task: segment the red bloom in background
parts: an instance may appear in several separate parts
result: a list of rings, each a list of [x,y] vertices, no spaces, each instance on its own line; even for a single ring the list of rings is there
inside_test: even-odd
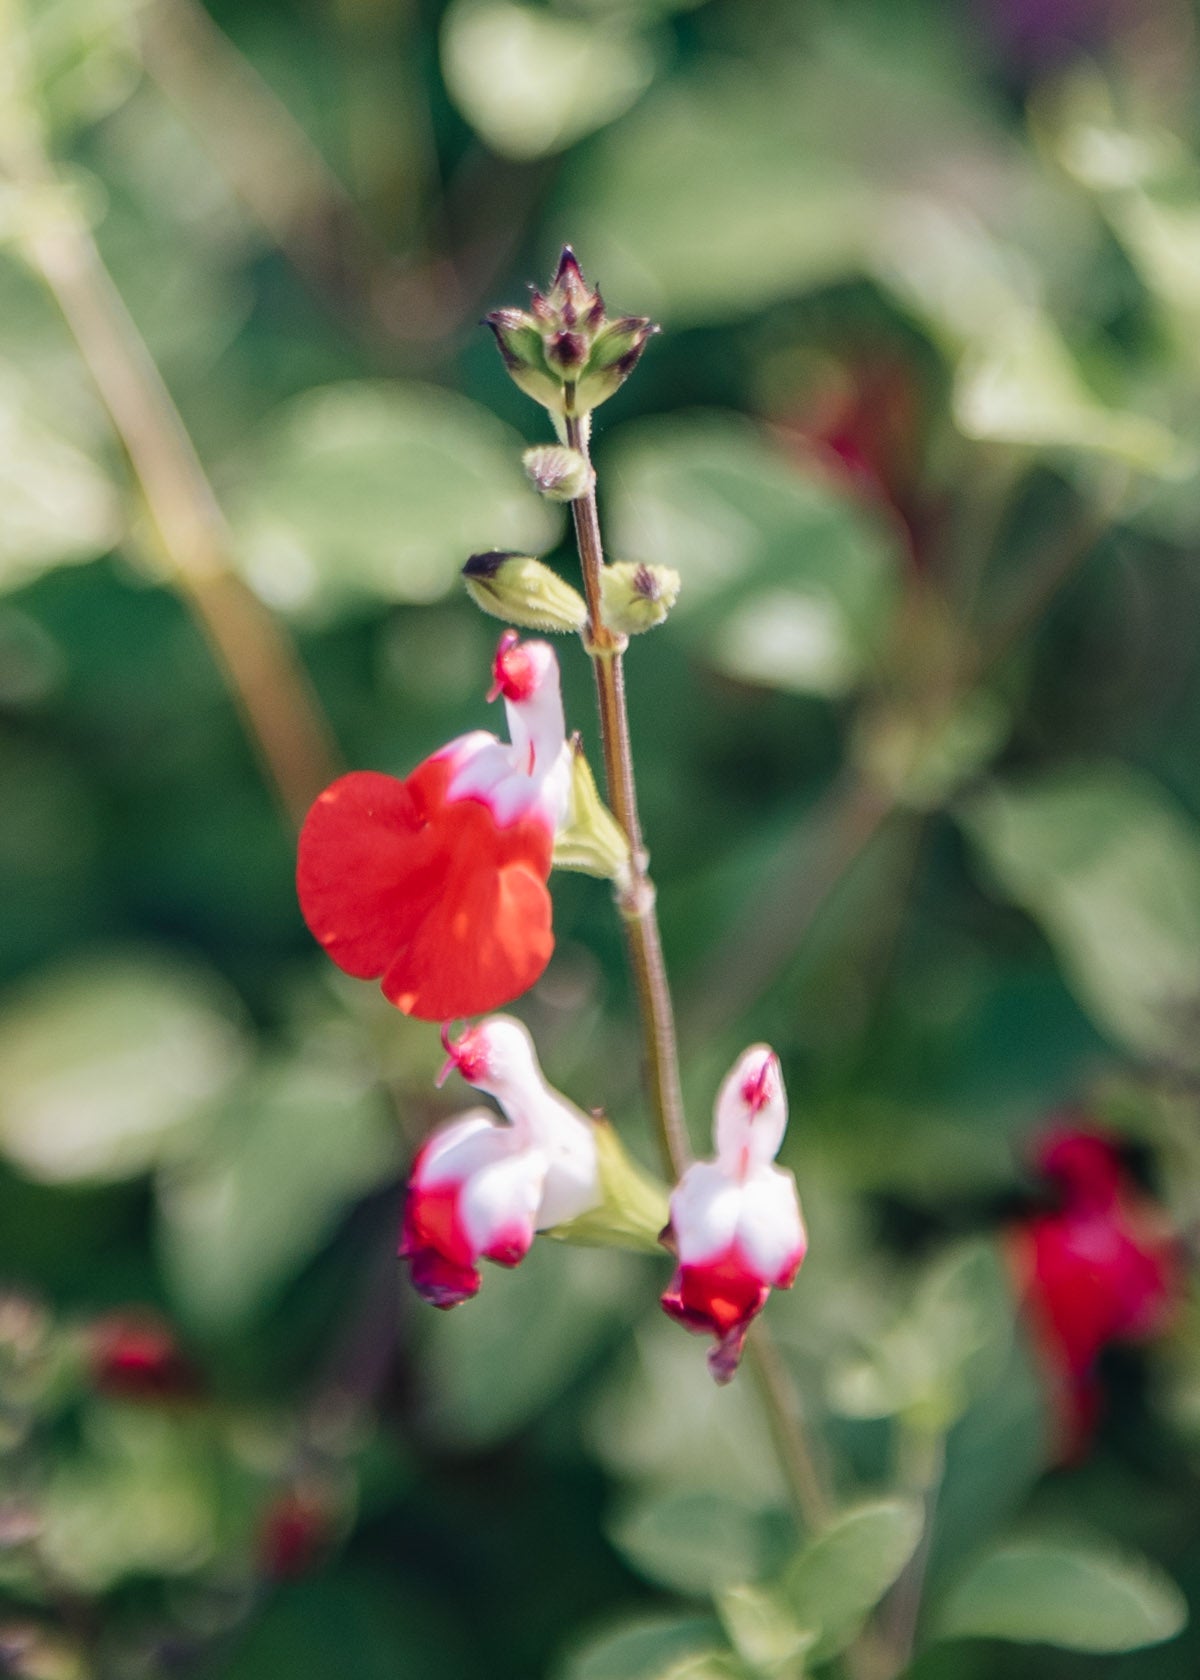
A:
[[[1060,1429],[1062,1459],[1077,1459],[1087,1448],[1099,1418],[1101,1397],[1097,1373],[1099,1355],[1112,1343],[1149,1339],[1166,1329],[1179,1299],[1182,1277],[1180,1246],[1163,1209],[1130,1177],[1115,1140],[1100,1130],[1062,1127],[1047,1134],[1037,1146],[1036,1165],[1059,1193],[1059,1207],[1027,1217],[1010,1233],[1009,1254],[1049,1378]]]
[[[296,881],[302,912],[311,931],[339,967],[357,978],[380,979],[385,996],[405,1013],[436,1022],[486,1012],[520,995],[539,979],[553,950],[548,882],[555,833],[565,820],[570,799],[571,755],[565,732],[556,656],[546,642],[522,642],[508,630],[495,656],[493,698],[503,694],[512,743],[480,730],[454,740],[401,780],[371,771],[344,775],[319,796],[302,827]]]
[[[88,1330],[88,1362],[92,1382],[100,1392],[115,1398],[156,1402],[194,1398],[200,1393],[202,1385],[198,1370],[182,1350],[171,1326],[156,1316],[139,1308],[111,1314],[96,1321]]]

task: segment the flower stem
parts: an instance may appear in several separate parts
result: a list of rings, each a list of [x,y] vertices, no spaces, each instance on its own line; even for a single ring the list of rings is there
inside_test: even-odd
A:
[[[600,582],[604,557],[594,487],[571,504],[589,617],[585,635],[595,674],[609,802],[631,845],[631,876],[618,893],[638,999],[650,1087],[664,1169],[675,1181],[692,1158],[683,1112],[673,1008],[663,957],[655,907],[655,894],[639,823],[622,665],[623,642],[602,622]],[[774,1442],[801,1523],[812,1534],[826,1525],[833,1509],[808,1438],[797,1395],[773,1340],[761,1320],[752,1329],[746,1345]],[[567,443],[589,459],[586,429],[575,418],[566,419]]]
[[[34,121],[21,130],[22,145],[0,153],[0,164],[18,185],[53,200],[53,213],[33,216],[23,242],[24,254],[56,300],[126,452],[170,570],[170,581],[190,606],[224,672],[250,738],[290,819],[298,825],[313,798],[337,771],[328,733],[287,634],[231,569],[229,532],[193,445],[157,367],[106,268],[88,226],[67,195],[60,193]]]
[[[600,608],[600,580],[604,559],[594,487],[571,504],[589,618],[585,637],[594,668],[608,798],[614,814],[629,840],[631,855],[630,875],[618,890],[618,905],[625,929],[643,1034],[648,1083],[664,1168],[673,1180],[679,1177],[691,1158],[681,1093],[673,1007],[665,970],[655,904],[655,893],[639,821],[624,685],[622,654],[623,642],[604,624]],[[567,442],[588,458],[586,432],[577,418],[566,419]]]

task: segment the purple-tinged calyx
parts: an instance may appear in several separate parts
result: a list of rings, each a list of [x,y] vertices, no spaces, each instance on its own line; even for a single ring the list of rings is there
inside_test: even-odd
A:
[[[566,246],[547,292],[533,291],[528,311],[502,307],[484,318],[494,333],[508,372],[520,388],[556,415],[580,417],[611,396],[635,367],[649,338],[659,330],[648,318],[627,316],[608,319],[600,292],[587,283],[571,248]]]

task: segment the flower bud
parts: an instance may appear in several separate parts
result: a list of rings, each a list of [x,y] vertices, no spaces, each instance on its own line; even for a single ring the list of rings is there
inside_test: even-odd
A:
[[[483,322],[492,329],[508,372],[521,389],[557,416],[581,417],[612,395],[636,365],[648,340],[659,329],[647,318],[627,316],[609,320],[599,291],[589,287],[569,246],[564,248],[549,290],[544,294],[534,291],[528,312],[506,307],[490,313]]]
[[[604,568],[601,574],[602,612],[606,625],[617,634],[626,636],[643,632],[663,622],[677,599],[681,585],[679,573],[668,566],[628,562],[617,562]]]
[[[586,625],[588,615],[585,600],[549,567],[533,557],[499,551],[474,554],[461,570],[469,596],[483,611],[508,623],[522,628],[559,633],[578,632]]]
[[[527,475],[539,493],[554,501],[567,502],[580,498],[590,491],[595,481],[595,473],[583,455],[577,450],[562,445],[542,445],[525,450],[522,458]]]
[[[572,766],[571,799],[567,823],[556,835],[553,856],[554,867],[573,870],[620,882],[627,876],[630,858],[630,846],[627,836],[600,798],[578,734],[572,737]]]

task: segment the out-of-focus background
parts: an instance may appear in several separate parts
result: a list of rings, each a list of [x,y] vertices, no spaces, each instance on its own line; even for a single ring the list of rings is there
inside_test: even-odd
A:
[[[876,1632],[903,1658],[923,1578],[915,1670],[928,1680],[1194,1677],[1200,1629],[1177,1630],[1200,1595],[1200,1335],[1185,1277],[1200,1214],[1200,195],[1197,12],[1186,0],[213,0],[0,0],[0,1672],[36,1680],[651,1680],[800,1675],[806,1625],[812,1671],[871,1673],[845,1642],[912,1550],[905,1511],[932,1509],[931,1543],[880,1613]],[[567,239],[612,306],[663,323],[632,380],[596,414],[595,456],[611,553],[678,568],[680,605],[626,660],[640,791],[679,1013],[690,1126],[701,1150],[719,1077],[745,1043],[767,1038],[782,1054],[812,1251],[795,1289],[767,1309],[843,1502],[870,1497],[883,1548],[798,1567],[783,1483],[749,1378],[717,1392],[697,1343],[657,1311],[669,1261],[545,1244],[450,1315],[420,1305],[393,1259],[402,1180],[417,1140],[464,1095],[435,1089],[437,1035],[333,970],[304,931],[293,896],[293,817],[333,762],[287,655],[293,641],[342,763],[402,773],[449,736],[480,725],[495,629],[462,596],[458,568],[475,549],[542,553],[572,575],[563,514],[524,484],[519,447],[549,436],[544,415],[509,383],[479,316],[545,280]],[[556,956],[521,1005],[552,1079],[652,1159],[618,926],[601,882],[555,877]],[[1121,1140],[1120,1199],[1098,1218],[1102,1255],[1051,1298],[1022,1283],[1031,1235],[1078,1210],[1037,1168],[1048,1125]],[[563,649],[569,721],[597,748],[589,670],[577,645]],[[1153,1288],[1123,1259],[1148,1233],[1178,1247]],[[243,727],[246,697],[284,772],[282,802]]]

